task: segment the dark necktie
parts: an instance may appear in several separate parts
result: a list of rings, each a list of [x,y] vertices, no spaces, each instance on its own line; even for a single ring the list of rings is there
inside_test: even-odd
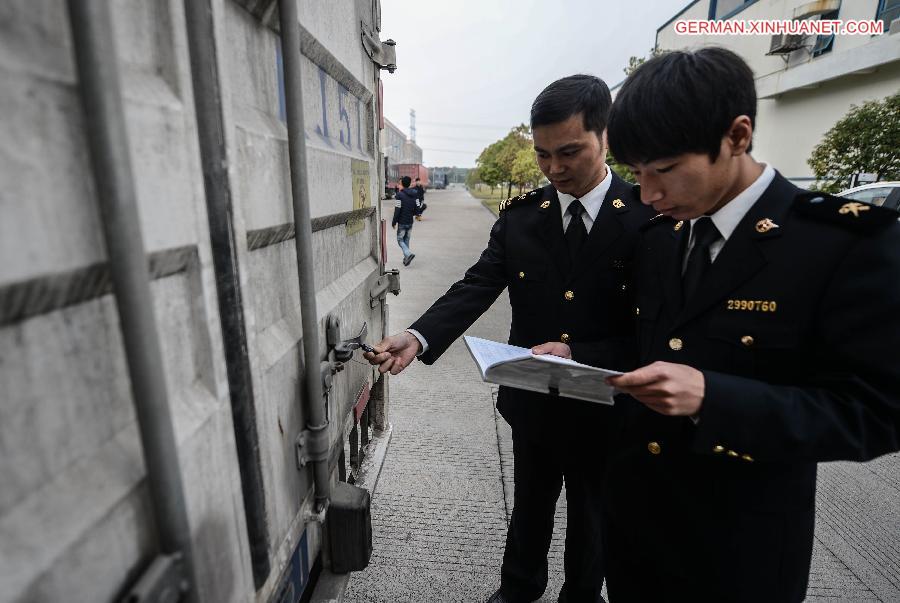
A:
[[[569,205],[567,210],[571,217],[569,224],[565,232],[565,237],[567,241],[570,253],[570,258],[574,264],[577,256],[587,237],[587,232],[581,215],[585,210],[579,199],[575,199]]]
[[[686,304],[696,290],[704,275],[711,264],[710,247],[712,243],[719,239],[721,235],[709,217],[702,217],[695,222],[692,228],[693,240],[693,246],[690,251],[683,275],[683,298]]]

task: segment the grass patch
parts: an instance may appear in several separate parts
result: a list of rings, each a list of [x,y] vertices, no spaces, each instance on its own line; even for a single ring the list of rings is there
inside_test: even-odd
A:
[[[488,187],[484,186],[478,186],[473,189],[469,189],[469,193],[474,197],[481,200],[483,205],[496,215],[499,215],[498,205],[507,198],[505,188],[494,187],[493,192]]]
[[[495,216],[499,217],[499,205],[502,200],[496,199],[485,199],[487,200],[482,200],[482,204],[492,212]]]

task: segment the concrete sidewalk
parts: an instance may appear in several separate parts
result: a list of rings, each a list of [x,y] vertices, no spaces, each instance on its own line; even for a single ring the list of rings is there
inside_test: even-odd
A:
[[[390,418],[394,432],[373,500],[374,553],[368,569],[353,575],[344,600],[355,602],[483,602],[499,585],[499,572],[509,512],[512,507],[512,455],[509,428],[494,410],[495,388],[482,382],[461,339],[431,368],[417,362],[390,382]],[[808,601],[900,601],[900,456],[894,455],[865,464],[835,463],[820,466],[816,543]],[[401,293],[390,305],[390,332],[402,331],[473,264],[486,244],[494,217],[463,190],[429,191],[426,218],[414,225],[410,243],[417,257],[408,268],[402,268],[400,251],[389,231],[388,267],[401,267]],[[505,342],[510,318],[506,293],[467,333]],[[541,601],[555,601],[562,582],[562,556],[565,526],[564,495],[557,513],[550,565],[551,582]],[[393,203],[387,201],[385,216],[390,217]]]
[[[393,426],[392,440],[373,499],[374,551],[370,568],[352,577],[345,600],[362,602],[477,601],[486,599],[499,585],[499,573],[507,522],[507,512],[497,427],[508,431],[507,425],[495,417],[492,387],[482,382],[461,339],[431,368],[417,362],[390,381],[390,421]],[[474,263],[485,245],[494,217],[465,191],[452,190],[428,192],[428,210],[412,230],[410,246],[416,257],[408,267],[402,268],[400,251],[389,230],[388,267],[401,267],[401,294],[390,305],[390,332],[403,330]],[[510,318],[506,293],[468,332],[489,339],[506,340]],[[391,217],[393,203],[386,201],[385,216]]]

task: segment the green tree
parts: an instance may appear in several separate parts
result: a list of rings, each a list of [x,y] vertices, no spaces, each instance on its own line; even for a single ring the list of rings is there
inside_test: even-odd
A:
[[[630,169],[625,165],[617,162],[611,153],[607,151],[606,163],[616,174],[624,180],[631,183],[636,183],[636,179]]]
[[[500,149],[498,155],[498,162],[503,177],[503,181],[507,183],[507,197],[511,196],[511,190],[514,183],[518,184],[513,173],[516,160],[519,152],[524,149],[533,150],[530,128],[524,124],[520,124],[512,129],[500,142]]]
[[[532,149],[532,142],[530,130],[524,123],[512,129],[504,138],[493,143],[483,150],[476,161],[480,176],[480,181],[492,187],[498,184],[507,184],[507,196],[511,196],[511,190],[514,182],[513,169],[518,152],[522,149]]]
[[[466,175],[465,182],[466,186],[470,189],[474,189],[479,182],[482,182],[480,174],[480,169],[476,167],[476,168],[468,170]]]
[[[641,57],[633,56],[629,57],[627,66],[623,70],[628,77],[647,60],[665,53],[666,51],[655,46],[654,48],[650,49],[648,57]]]
[[[512,179],[519,187],[520,194],[525,186],[533,188],[537,186],[542,177],[542,173],[537,163],[533,148],[524,147],[517,151],[513,164],[512,173]]]
[[[503,178],[502,169],[498,161],[498,156],[502,141],[497,141],[484,149],[481,153],[476,161],[479,180],[490,187],[492,192],[494,186],[503,182]]]
[[[855,173],[877,173],[882,180],[900,180],[900,100],[900,92],[879,101],[868,101],[859,106],[851,105],[851,110],[827,132],[822,141],[814,148],[808,162],[817,179],[816,188],[828,192],[836,192],[847,186],[851,175]]]

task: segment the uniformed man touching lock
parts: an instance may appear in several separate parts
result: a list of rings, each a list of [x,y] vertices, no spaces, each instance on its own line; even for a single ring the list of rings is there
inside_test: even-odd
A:
[[[806,593],[813,541],[817,462],[839,460],[863,461],[900,449],[900,229],[897,212],[799,189],[750,155],[756,108],[753,74],[740,57],[719,47],[689,52],[674,52],[651,59],[626,80],[612,108],[609,125],[610,146],[616,159],[633,167],[642,200],[661,214],[642,230],[635,270],[637,332],[641,368],[609,381],[632,397],[616,402],[621,414],[605,487],[609,523],[608,585],[611,601],[802,601]]]
[[[378,353],[365,356],[383,372],[399,373],[418,356],[427,364],[433,363],[508,287],[512,311],[510,344],[528,347],[550,340],[569,343],[578,361],[610,368],[626,367],[633,361],[627,352],[633,328],[633,298],[628,276],[638,227],[654,214],[640,203],[632,188],[606,167],[605,127],[611,100],[607,86],[595,76],[576,75],[554,82],[536,97],[531,112],[534,146],[540,168],[552,184],[503,202],[486,248],[475,265],[403,333],[386,338],[375,347]],[[603,460],[596,445],[608,425],[609,409],[595,404],[500,387],[498,408],[513,429],[515,501],[501,571],[501,587],[489,601],[525,602],[539,599],[548,581],[548,556],[556,504],[565,478],[567,502],[565,581],[559,601],[600,602],[604,559],[597,474]],[[605,340],[593,347],[584,342]]]

